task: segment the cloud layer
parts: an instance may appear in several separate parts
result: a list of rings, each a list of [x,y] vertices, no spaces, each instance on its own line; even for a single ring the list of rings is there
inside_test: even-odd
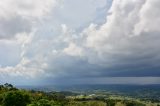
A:
[[[149,77],[151,83],[160,83],[156,80],[152,80],[151,76],[159,80],[160,73],[159,69],[160,55],[159,56],[160,48],[159,46],[160,42],[160,30],[158,26],[160,23],[160,12],[159,14],[160,4],[159,0],[115,0],[112,2],[108,0],[85,0],[79,1],[70,0],[67,2],[64,0],[45,0],[47,1],[37,0],[34,1],[30,0],[26,1],[22,0],[7,0],[0,3],[0,47],[1,53],[0,60],[0,77],[2,77],[3,81],[10,81],[19,83],[28,82],[43,83],[46,81],[52,83],[52,80],[54,83],[65,82],[65,78],[70,78],[71,82],[76,79],[96,79],[100,78],[99,83],[105,81],[105,77],[132,77]],[[142,83],[146,83],[143,79],[143,81],[139,78]],[[23,77],[23,81],[17,81]],[[122,79],[121,83],[126,81]],[[80,83],[86,82],[81,80]]]

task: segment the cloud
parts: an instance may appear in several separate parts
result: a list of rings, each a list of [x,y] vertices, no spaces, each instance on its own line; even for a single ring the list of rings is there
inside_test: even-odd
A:
[[[8,77],[8,80],[13,79],[17,80],[17,77],[24,77],[28,79],[29,77],[33,78],[37,75],[43,74],[43,72],[41,68],[45,67],[45,65],[41,65],[43,67],[38,67],[38,65],[40,65],[40,62],[34,63],[34,60],[30,60],[25,54],[28,53],[31,47],[30,46],[32,42],[35,30],[37,29],[37,24],[42,22],[53,10],[58,4],[59,3],[55,0],[48,0],[44,1],[40,0],[33,0],[35,1],[30,0],[24,1],[26,0],[6,0],[0,2],[0,47],[1,53],[0,60],[0,66],[1,64],[0,71],[1,72],[0,76],[6,78]]]
[[[86,45],[84,45],[94,51],[96,55],[96,59],[94,60],[100,60],[98,61],[94,61],[91,56],[89,59],[91,63],[100,64],[107,67],[117,67],[122,66],[120,67],[130,66],[130,68],[137,66],[144,67],[144,64],[151,66],[155,66],[157,65],[157,61],[159,61],[158,46],[160,38],[159,37],[159,29],[154,27],[159,24],[158,18],[158,14],[155,16],[152,15],[156,13],[157,9],[159,8],[158,5],[154,5],[154,4],[158,4],[156,1],[146,0],[139,1],[133,0],[130,1],[124,0],[120,2],[119,0],[114,0],[112,4],[111,8],[109,11],[110,15],[107,16],[106,23],[101,26],[98,26],[94,24],[92,24],[87,28],[85,29],[83,33],[86,37]],[[145,24],[149,23],[152,25],[144,25],[144,27],[142,27],[142,23]],[[150,17],[143,15],[147,13]],[[139,35],[136,30],[139,30]],[[154,20],[153,24],[150,22]],[[147,31],[144,29],[148,29]],[[153,17],[155,18],[150,18]],[[143,28],[138,28],[141,27]]]
[[[82,56],[83,55],[82,51],[83,52],[81,48],[77,47],[74,43],[70,43],[69,46],[69,47],[64,49],[64,53],[65,53],[72,56]],[[73,53],[73,51],[74,51],[74,52]]]
[[[8,41],[13,42],[16,47],[9,45],[7,47],[12,50],[13,54],[17,54],[20,56],[13,59],[14,55],[7,54],[8,57],[14,60],[12,63],[5,63],[0,69],[0,76],[7,77],[11,79],[25,78],[24,82],[28,80],[32,82],[32,80],[38,80],[42,79],[52,81],[65,81],[66,78],[80,79],[80,82],[85,82],[81,79],[96,79],[100,82],[107,77],[117,77],[117,80],[108,79],[107,83],[120,80],[118,83],[129,83],[118,77],[133,77],[137,76],[142,77],[147,77],[137,80],[145,83],[144,79],[152,81],[148,83],[160,83],[150,76],[160,77],[159,66],[160,58],[159,51],[160,31],[157,26],[160,24],[159,17],[159,0],[114,0],[111,6],[104,0],[87,0],[77,1],[71,0],[67,1],[45,0],[47,1],[38,0],[32,1],[16,0],[16,2],[11,0],[0,3],[2,9],[0,11],[0,36],[1,42]],[[5,50],[2,46],[0,50]],[[5,56],[5,52],[1,55]],[[16,48],[13,50],[10,48]]]
[[[135,34],[139,34],[145,32],[159,32],[160,30],[158,27],[160,22],[159,15],[160,17],[159,9],[160,1],[156,0],[150,1],[152,0],[147,0],[141,9],[139,13],[139,21],[135,26],[135,31],[134,29]]]
[[[14,38],[17,33],[27,32],[29,33],[33,29],[37,22],[38,20],[38,22],[45,17],[46,18],[45,16],[51,12],[51,10],[59,3],[55,0],[44,0],[46,1],[38,0],[33,0],[35,1],[30,0],[24,1],[26,0],[4,0],[6,1],[1,1],[0,4],[0,39],[9,39]]]
[[[35,1],[30,0],[24,1],[26,0],[6,0],[0,3],[1,7],[0,14],[1,18],[9,19],[15,16],[15,15],[22,16],[24,18],[29,18],[36,17],[34,18],[41,17],[42,17],[47,14],[52,10],[50,9],[54,7],[56,3],[59,3],[55,0],[48,0],[44,1],[38,0],[33,0]]]
[[[20,59],[20,53],[21,49],[20,51],[20,45],[15,41],[1,40],[0,41],[0,64],[1,62],[0,66],[3,67],[10,65],[8,66],[14,66],[19,63]]]
[[[56,15],[55,20],[56,18],[56,23],[65,24],[69,27],[77,30],[81,30],[89,24],[94,21],[94,22],[98,23],[103,22],[106,12],[108,9],[110,7],[105,5],[110,5],[110,3],[106,2],[110,0],[107,0],[75,0],[71,0],[65,1],[67,0],[62,0],[62,4],[61,4],[60,8],[57,8],[54,14]],[[102,11],[99,11],[100,10]]]

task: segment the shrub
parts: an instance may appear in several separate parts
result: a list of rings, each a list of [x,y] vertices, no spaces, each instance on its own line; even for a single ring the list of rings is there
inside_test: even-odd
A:
[[[30,104],[30,99],[29,95],[25,94],[24,92],[16,91],[11,91],[7,93],[4,95],[3,101],[3,105],[6,106],[26,106],[29,102]]]

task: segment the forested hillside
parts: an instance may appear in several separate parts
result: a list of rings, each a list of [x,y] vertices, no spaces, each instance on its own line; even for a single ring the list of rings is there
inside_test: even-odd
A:
[[[160,106],[158,102],[148,101],[141,101],[137,99],[133,99],[126,97],[117,96],[111,95],[113,96],[102,94],[83,94],[68,92],[47,92],[31,90],[18,89],[13,86],[13,85],[7,83],[3,85],[0,85],[0,106]]]

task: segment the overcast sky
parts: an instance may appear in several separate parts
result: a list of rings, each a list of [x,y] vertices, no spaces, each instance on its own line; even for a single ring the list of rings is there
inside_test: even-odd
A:
[[[35,84],[37,85],[54,84],[86,84],[160,84],[160,27],[159,29],[160,21],[160,0],[85,0],[1,0],[0,3],[0,83],[4,83],[7,82],[19,85],[31,85]]]

